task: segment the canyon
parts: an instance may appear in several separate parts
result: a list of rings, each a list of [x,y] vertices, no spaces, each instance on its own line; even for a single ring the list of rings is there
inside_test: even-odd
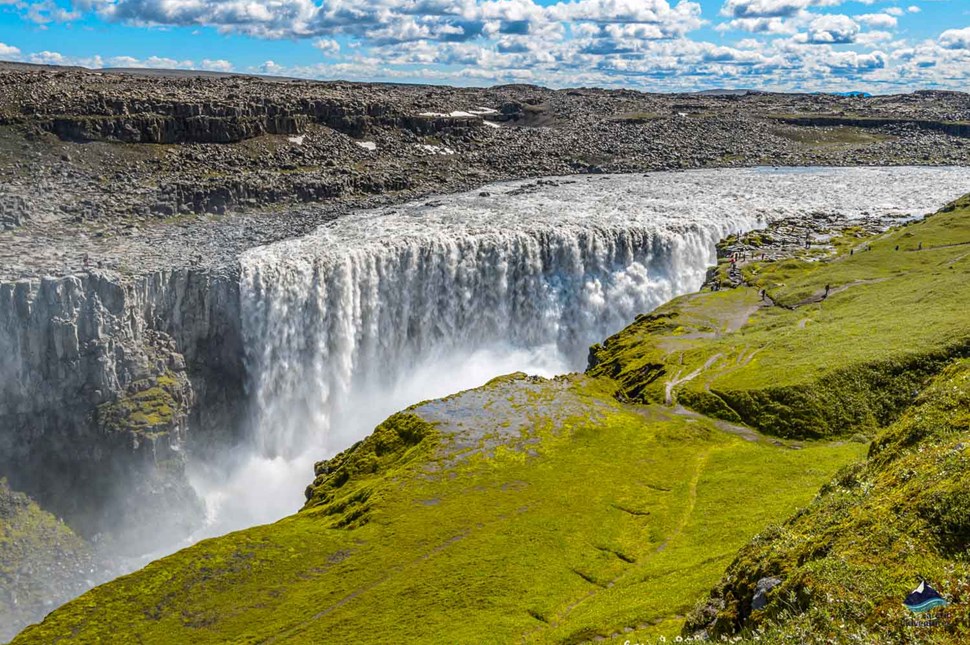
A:
[[[643,367],[629,373],[599,344],[643,315],[710,282],[719,242],[787,221],[808,222],[809,244],[828,249],[832,218],[882,232],[930,213],[968,191],[964,94],[931,93],[872,99],[796,95],[680,96],[511,86],[486,90],[314,83],[231,77],[168,78],[13,66],[0,72],[6,90],[0,110],[0,214],[5,229],[0,237],[0,476],[5,477],[3,516],[50,526],[35,547],[59,553],[57,566],[14,563],[4,568],[4,638],[85,589],[208,537],[278,520],[301,509],[333,503],[329,477],[373,430],[409,406],[480,386],[494,377],[520,371],[549,378],[586,369],[613,377],[631,401],[641,394]],[[485,423],[471,405],[427,402],[417,416],[454,429],[459,444],[495,450],[489,433],[505,437],[529,398],[550,396],[567,410],[594,396],[576,384],[549,395],[545,385],[507,385],[492,385],[512,402]],[[680,399],[707,411],[684,366]],[[843,464],[851,449],[819,457]],[[359,519],[343,508],[340,522],[353,527]]]

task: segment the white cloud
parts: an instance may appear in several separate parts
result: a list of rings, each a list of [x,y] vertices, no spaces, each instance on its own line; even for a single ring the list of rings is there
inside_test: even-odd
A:
[[[8,59],[17,57],[21,54],[19,48],[0,42],[0,58],[6,58]]]
[[[829,7],[839,5],[842,0],[725,0],[721,11],[722,15],[737,18],[792,17],[807,9],[817,7]]]
[[[279,75],[283,74],[285,72],[285,68],[271,60],[267,60],[254,70],[264,74]]]
[[[908,10],[884,0],[721,0],[719,17],[710,25],[713,10],[704,15],[698,0],[566,0],[544,7],[535,0],[75,0],[71,6],[55,0],[0,0],[0,4],[15,2],[26,19],[28,6],[37,6],[37,18],[54,20],[56,6],[72,7],[66,14],[96,12],[108,20],[140,26],[185,26],[206,36],[205,26],[226,33],[241,33],[260,38],[302,40],[309,58],[326,62],[286,67],[271,60],[245,69],[250,72],[314,78],[361,80],[394,79],[471,84],[525,82],[562,86],[586,85],[647,87],[672,90],[724,86],[811,90],[850,84],[863,90],[944,86],[959,88],[970,84],[970,29],[949,29],[937,38],[919,42],[893,34]],[[232,61],[213,58],[196,62],[156,56],[145,58],[114,56],[106,59],[111,66],[191,68],[233,71]],[[53,63],[102,66],[101,57],[71,58],[54,52],[6,53],[0,44],[0,55]],[[720,31],[744,32],[714,43],[697,39],[692,33],[707,24]],[[871,6],[867,14],[858,11],[860,5]]]
[[[812,21],[807,32],[796,37],[799,41],[814,44],[847,44],[855,42],[860,30],[859,24],[847,16],[843,15],[822,15]]]
[[[761,17],[757,18],[736,18],[718,26],[718,31],[725,31],[731,29],[763,34],[794,34],[797,30],[794,21],[788,20],[778,17]]]
[[[223,59],[218,59],[214,60],[208,59],[203,59],[201,63],[201,69],[210,71],[227,72],[233,71],[233,66],[230,61]]]
[[[340,52],[340,45],[336,40],[330,39],[324,39],[320,38],[313,41],[313,46],[325,54],[335,55]]]
[[[960,29],[951,29],[943,32],[940,36],[939,41],[942,47],[946,49],[961,50],[970,50],[970,27]]]
[[[887,29],[897,27],[898,21],[896,17],[887,13],[875,13],[873,14],[865,14],[853,16],[854,20],[869,27]]]

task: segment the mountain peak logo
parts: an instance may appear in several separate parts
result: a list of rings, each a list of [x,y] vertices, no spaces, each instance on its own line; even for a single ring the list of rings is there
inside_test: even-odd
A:
[[[918,587],[908,594],[903,603],[906,608],[913,612],[918,613],[926,612],[938,607],[943,607],[949,604],[937,591],[924,581],[921,581]]]

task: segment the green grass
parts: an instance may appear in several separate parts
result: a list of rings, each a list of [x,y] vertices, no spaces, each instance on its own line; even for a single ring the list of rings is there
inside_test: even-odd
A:
[[[701,411],[735,421],[742,421],[768,432],[787,437],[811,437],[871,433],[894,418],[912,399],[912,392],[956,356],[964,355],[970,346],[965,304],[970,298],[970,220],[965,203],[949,211],[865,242],[841,240],[835,246],[845,251],[855,242],[857,252],[819,261],[793,259],[775,263],[755,263],[744,270],[753,287],[684,297],[660,309],[652,317],[676,322],[676,327],[641,320],[606,342],[596,353],[599,363],[592,373],[619,378],[628,398],[647,401],[662,400],[665,383],[700,370],[693,379],[675,387],[679,400]],[[763,287],[779,306],[760,307],[758,293]],[[827,300],[820,300],[827,284],[834,290]],[[645,385],[642,375],[649,372],[651,380]]]
[[[895,424],[879,435],[866,462],[846,469],[824,487],[814,503],[781,526],[768,530],[741,551],[712,595],[714,611],[706,617],[699,611],[692,616],[687,633],[705,626],[714,637],[738,633],[767,642],[957,643],[970,641],[970,562],[967,549],[970,535],[970,361],[961,360],[946,369]],[[902,599],[924,579],[953,604],[919,618],[902,607]],[[767,576],[776,576],[783,582],[769,593],[767,605],[760,611],[750,609],[756,581]],[[930,627],[911,625],[913,619],[939,621]]]
[[[630,627],[641,633],[678,633],[680,618],[716,579],[739,547],[767,523],[776,522],[811,499],[812,492],[838,468],[862,456],[860,444],[811,444],[799,451],[744,439],[717,429],[710,421],[671,414],[666,408],[620,405],[602,382],[581,378],[528,384],[518,379],[498,380],[483,390],[498,409],[487,420],[498,428],[515,428],[502,441],[488,431],[474,450],[454,447],[461,423],[436,429],[421,419],[422,407],[390,418],[377,433],[343,455],[323,464],[306,510],[280,522],[204,542],[84,595],[23,635],[20,642],[84,641],[107,635],[137,642],[255,642],[270,638],[282,642],[484,642],[574,640],[585,634],[608,635]],[[447,400],[454,409],[481,415],[480,390]]]

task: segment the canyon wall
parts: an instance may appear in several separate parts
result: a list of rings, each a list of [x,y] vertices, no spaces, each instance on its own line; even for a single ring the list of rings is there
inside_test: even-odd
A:
[[[204,451],[236,432],[243,388],[238,319],[238,284],[236,276],[181,269],[127,278],[115,274],[99,273],[0,284],[0,470],[14,489],[26,492],[87,537],[106,531],[134,531],[149,542],[201,520],[203,507],[183,477],[186,449]]]

